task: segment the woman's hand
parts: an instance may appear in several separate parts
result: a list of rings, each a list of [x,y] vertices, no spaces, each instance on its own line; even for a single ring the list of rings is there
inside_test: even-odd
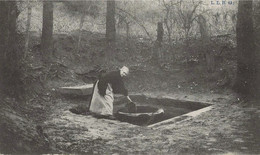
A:
[[[128,112],[132,113],[136,113],[137,109],[136,104],[131,100],[129,96],[126,96],[127,98],[130,102],[126,104],[126,109],[127,107]]]

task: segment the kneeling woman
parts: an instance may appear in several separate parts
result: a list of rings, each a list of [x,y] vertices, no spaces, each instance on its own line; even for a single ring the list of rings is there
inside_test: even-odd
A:
[[[111,72],[102,77],[94,84],[94,88],[90,105],[89,110],[92,113],[97,116],[102,117],[106,117],[112,119],[114,119],[113,114],[113,106],[114,98],[113,94],[122,94],[127,97],[127,99],[131,102],[132,102],[128,95],[128,92],[124,85],[123,78],[129,74],[129,69],[125,66],[120,69],[120,70]]]

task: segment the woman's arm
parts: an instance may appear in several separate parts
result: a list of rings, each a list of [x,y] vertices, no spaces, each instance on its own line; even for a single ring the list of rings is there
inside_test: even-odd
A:
[[[101,79],[100,79],[98,83],[98,87],[99,93],[101,96],[105,96],[106,92],[106,91],[108,84],[106,81],[107,80]]]
[[[120,93],[124,95],[124,96],[128,96],[128,90],[126,88],[122,79],[121,79],[118,81],[119,85],[119,89]]]
[[[132,102],[133,102],[129,96],[126,96],[129,101]]]

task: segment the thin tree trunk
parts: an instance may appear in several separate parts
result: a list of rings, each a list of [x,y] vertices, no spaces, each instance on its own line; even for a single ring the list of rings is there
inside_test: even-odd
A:
[[[32,10],[31,5],[29,0],[28,1],[28,9],[27,20],[26,29],[26,33],[25,48],[24,57],[26,57],[29,51],[28,52],[29,46],[30,32],[30,28],[31,18],[31,14]]]
[[[129,41],[129,37],[130,25],[129,27],[130,23],[126,21],[125,24],[126,22],[126,30],[127,42]]]
[[[166,12],[166,16],[164,20],[164,21],[168,34],[167,33],[168,39],[168,43],[171,44],[172,44],[171,32],[171,28],[169,26],[169,20],[172,20],[170,19],[169,18],[169,10],[170,9],[166,8],[167,14]]]
[[[86,9],[87,5],[86,0],[84,4],[85,6],[83,12],[82,10],[82,15],[80,21],[79,30],[79,34],[77,47],[77,51],[79,54],[80,50],[80,46],[82,35],[82,30],[84,23],[86,15],[86,13],[90,11],[91,5],[90,3],[87,10]]]
[[[110,43],[115,42],[116,38],[116,33],[115,22],[116,24],[115,19],[115,0],[107,0],[107,6],[106,23],[106,39],[108,43]]]
[[[52,57],[52,53],[53,47],[52,43],[53,43],[53,8],[53,3],[49,1],[44,1],[43,4],[43,20],[42,31],[41,46],[41,50],[44,57],[46,61],[49,61]]]
[[[84,22],[85,17],[86,15],[86,11],[83,11],[82,15],[80,19],[79,32],[78,42],[77,47],[77,51],[79,54],[80,50],[80,46],[82,34],[82,30]]]
[[[157,41],[159,46],[161,46],[161,44],[163,40],[164,29],[163,28],[163,23],[162,22],[158,22],[157,25]]]
[[[243,94],[247,96],[257,96],[256,85],[255,80],[256,82],[256,63],[255,56],[256,58],[254,39],[253,19],[252,16],[252,0],[246,0],[248,1],[240,0],[238,5],[237,24],[237,50],[238,54],[237,67],[237,76],[234,88],[237,92]]]
[[[172,45],[172,41],[171,34],[172,33],[170,28],[168,24],[168,22],[165,22],[166,27],[168,34],[167,33],[168,38],[168,42],[171,46]]]
[[[199,27],[201,35],[201,41],[203,49],[202,48],[203,52],[204,56],[205,54],[206,61],[207,71],[210,72],[214,72],[215,70],[215,62],[214,55],[213,51],[209,48],[210,46],[210,37],[208,31],[208,27],[206,21],[206,20],[201,14],[198,18],[199,23]]]

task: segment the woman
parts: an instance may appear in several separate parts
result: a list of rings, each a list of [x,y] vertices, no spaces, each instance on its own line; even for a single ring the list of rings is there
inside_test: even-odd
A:
[[[125,66],[123,66],[120,70],[111,72],[102,77],[94,84],[94,88],[90,105],[89,110],[92,113],[97,116],[111,119],[115,119],[113,115],[113,105],[114,99],[113,94],[122,94],[127,97],[127,98],[131,103],[132,101],[128,95],[128,90],[124,87],[123,77],[127,76],[129,73],[129,69]]]

